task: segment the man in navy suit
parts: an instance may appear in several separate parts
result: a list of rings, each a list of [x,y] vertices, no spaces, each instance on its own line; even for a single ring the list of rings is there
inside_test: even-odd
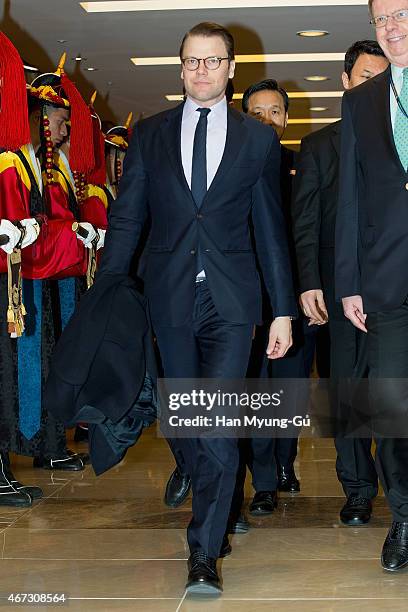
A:
[[[408,566],[408,441],[406,432],[408,360],[408,205],[408,0],[369,0],[370,22],[375,28],[377,40],[390,64],[386,70],[368,81],[346,92],[343,98],[339,187],[335,241],[335,279],[336,297],[342,300],[344,314],[356,328],[366,333],[370,412],[374,419],[374,432],[376,439],[376,468],[392,513],[393,521],[383,546],[381,558],[382,567],[388,571],[397,571]]]
[[[190,30],[182,41],[180,55],[186,99],[180,106],[147,119],[139,124],[134,132],[126,159],[119,198],[113,205],[100,274],[127,272],[146,218],[150,217],[151,227],[146,254],[144,282],[165,376],[173,378],[244,378],[248,363],[254,325],[262,321],[261,290],[250,233],[250,219],[253,223],[258,258],[273,311],[267,354],[271,359],[282,357],[291,345],[291,318],[296,315],[285,226],[280,199],[280,147],[275,131],[228,107],[225,97],[227,82],[234,74],[234,42],[230,33],[218,24],[202,23]],[[174,440],[172,446],[187,473],[191,476],[193,495],[193,517],[188,528],[188,539],[190,550],[188,592],[217,595],[222,591],[216,567],[216,559],[229,553],[230,547],[225,536],[238,465],[237,439],[202,438]]]

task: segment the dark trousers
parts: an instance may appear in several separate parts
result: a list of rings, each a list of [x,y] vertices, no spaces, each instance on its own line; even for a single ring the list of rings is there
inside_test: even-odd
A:
[[[342,379],[366,377],[368,368],[367,349],[367,336],[344,317],[340,320],[333,318],[329,320],[331,344],[331,369],[330,390],[332,410],[337,411],[340,404],[339,391]],[[372,438],[345,437],[338,434],[334,440],[337,453],[336,464],[337,475],[346,496],[357,495],[371,499],[378,494],[378,479],[374,461],[371,451]],[[347,408],[343,403],[341,407],[341,414],[336,413],[343,423],[346,416]],[[351,404],[348,409],[353,411],[354,407]],[[367,401],[367,397],[362,401]]]
[[[283,359],[270,360],[265,356],[269,333],[269,324],[257,329],[257,333],[254,341],[247,376],[251,378],[309,378],[314,355],[315,343],[315,329],[307,327],[306,320],[302,317],[292,322],[293,345]],[[249,466],[252,476],[252,485],[256,491],[277,490],[279,466],[291,470],[297,454],[298,438],[254,438],[241,442],[242,454],[240,472],[241,478],[245,479],[245,464]]]
[[[201,378],[242,379],[245,375],[250,353],[253,325],[235,324],[221,319],[215,309],[206,281],[196,284],[196,295],[192,323],[177,327],[164,327],[154,326],[165,377],[171,378]],[[181,462],[183,469],[191,476],[193,499],[192,505],[193,515],[187,532],[190,551],[200,550],[214,558],[218,556],[227,527],[239,463],[238,440],[233,438],[229,439],[199,437],[194,439],[178,439],[171,442],[177,462]]]
[[[335,301],[333,281],[334,277],[334,249],[328,248],[322,250],[320,254],[321,273],[325,300],[329,316],[330,352],[330,381],[329,390],[331,398],[331,409],[337,413],[339,406],[339,387],[342,379],[367,377],[368,368],[367,349],[367,337],[365,333],[360,331],[348,320],[344,316],[341,303]],[[337,475],[346,496],[357,495],[372,499],[378,494],[378,477],[371,451],[372,440],[367,438],[356,438],[337,435],[334,440],[337,453],[336,464]],[[341,410],[344,414],[344,405]]]
[[[375,416],[379,404],[384,411],[385,409],[390,427],[399,420],[405,425],[408,411],[408,299],[402,306],[390,311],[371,314],[367,316],[366,325],[368,330],[367,341],[369,376],[370,403]],[[379,434],[376,438],[376,465],[378,474],[395,521],[408,522],[408,438],[383,437]]]

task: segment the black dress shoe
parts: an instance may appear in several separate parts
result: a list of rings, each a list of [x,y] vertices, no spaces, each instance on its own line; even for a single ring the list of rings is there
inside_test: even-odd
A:
[[[80,455],[71,452],[72,454],[62,458],[46,458],[42,456],[34,457],[33,464],[33,468],[40,468],[48,470],[73,471],[79,471],[84,470],[85,464]]]
[[[19,508],[24,508],[32,506],[32,498],[27,492],[19,491],[12,486],[2,483],[0,491],[1,491],[0,498],[0,506],[7,506]]]
[[[277,505],[277,496],[276,491],[261,491],[256,493],[249,507],[249,511],[251,515],[259,516],[272,514]]]
[[[187,593],[210,597],[215,597],[221,595],[222,589],[216,566],[216,559],[207,556],[204,552],[196,551],[189,556],[188,567],[189,572],[186,587]]]
[[[188,495],[191,487],[191,479],[189,475],[182,473],[177,466],[168,480],[165,491],[164,502],[167,506],[174,508],[179,507],[184,502]]]
[[[90,457],[89,453],[81,453],[83,452],[75,453],[77,452],[70,450],[72,449],[66,449],[67,455],[71,456],[71,457],[75,456],[81,460],[84,465],[86,465],[90,464]]]
[[[232,548],[229,542],[229,540],[228,535],[225,535],[223,541],[219,555],[219,558],[224,558],[228,556],[232,553]]]
[[[383,546],[381,558],[381,563],[383,568],[388,571],[397,571],[407,566],[408,566],[408,522],[393,522]]]
[[[43,498],[43,492],[40,487],[21,484],[15,477],[11,469],[8,453],[1,453],[0,470],[0,476],[1,482],[0,493],[5,491],[7,486],[13,495],[15,491],[27,494],[31,499],[31,500]],[[23,498],[21,503],[27,502],[27,500]],[[30,503],[27,505],[31,505],[31,501]]]
[[[296,493],[300,491],[300,485],[299,481],[296,476],[293,466],[290,468],[286,468],[283,466],[278,467],[278,490],[282,492]]]
[[[371,517],[372,509],[372,504],[370,499],[355,495],[350,495],[340,512],[340,519],[343,524],[351,526],[362,525],[368,523]]]
[[[40,487],[28,485],[24,485],[19,482],[20,481],[12,480],[11,483],[12,485],[17,491],[28,494],[33,500],[40,499],[43,497],[43,491]]]
[[[227,530],[229,534],[243,534],[248,532],[250,528],[250,524],[242,513],[235,519],[230,519],[228,524],[228,528]]]

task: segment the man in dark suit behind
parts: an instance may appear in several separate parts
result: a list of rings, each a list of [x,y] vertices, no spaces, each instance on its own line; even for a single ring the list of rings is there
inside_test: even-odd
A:
[[[277,490],[294,493],[300,491],[300,485],[295,473],[294,464],[297,453],[297,438],[251,438],[247,444],[247,461],[251,471],[255,495],[249,507],[250,513],[258,516],[267,515],[273,512],[277,502]],[[272,361],[267,359],[265,354],[269,325],[272,315],[266,301],[264,312],[264,325],[257,328],[247,375],[251,378],[266,377],[295,379],[309,377],[314,353],[314,329],[306,327],[306,317],[299,317],[293,324],[293,345],[284,358]],[[272,127],[281,142],[288,120],[289,98],[285,90],[273,79],[266,79],[249,86],[244,93],[242,101],[243,111],[263,123]],[[297,286],[296,261],[291,232],[291,196],[294,173],[294,151],[281,144],[281,196],[284,214],[287,221],[291,260],[294,273],[295,287]]]
[[[145,292],[149,300],[152,321],[166,377],[183,378],[244,378],[251,346],[253,325],[261,321],[261,288],[250,237],[250,217],[255,231],[257,252],[275,317],[271,327],[267,352],[271,359],[283,356],[291,344],[291,317],[296,315],[284,221],[280,204],[279,183],[280,155],[278,140],[274,131],[228,107],[225,97],[226,82],[234,75],[234,42],[230,33],[218,24],[202,23],[188,32],[182,42],[180,53],[186,101],[179,106],[142,121],[134,132],[126,159],[120,198],[113,204],[100,274],[127,272],[147,214],[151,219],[144,278]],[[190,550],[188,592],[217,595],[222,591],[216,567],[216,558],[229,553],[225,536],[238,465],[238,440],[202,437],[173,441],[192,480],[193,516],[187,531]]]
[[[302,292],[300,298],[303,311],[314,323],[323,324],[328,320],[330,336],[330,367],[331,381],[330,386],[333,408],[337,410],[338,379],[366,374],[365,336],[345,318],[340,304],[335,302],[334,289],[334,238],[339,182],[340,122],[336,122],[304,138],[298,158],[292,205],[293,227],[297,255],[300,287]],[[371,439],[347,438],[337,435],[335,442],[337,453],[336,470],[339,479],[348,498],[340,513],[341,521],[349,526],[367,523],[371,515],[371,500],[377,495],[378,487],[377,476],[371,453]],[[388,63],[378,43],[364,40],[354,43],[346,52],[342,79],[345,90],[349,90],[386,69]]]
[[[368,3],[378,42],[391,64],[385,71],[368,82],[346,93],[343,98],[339,198],[336,226],[336,297],[342,298],[344,313],[356,328],[367,334],[367,346],[370,406],[374,420],[377,470],[393,516],[393,522],[383,546],[381,561],[384,569],[394,572],[408,565],[408,442],[406,426],[408,362],[408,67],[408,0],[373,0]]]

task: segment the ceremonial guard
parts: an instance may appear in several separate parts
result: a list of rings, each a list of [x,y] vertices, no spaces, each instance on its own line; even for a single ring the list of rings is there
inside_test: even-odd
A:
[[[92,132],[94,163],[93,169],[87,174],[83,201],[80,208],[81,220],[92,224],[95,229],[97,229],[99,236],[98,248],[103,247],[105,233],[108,225],[108,211],[112,197],[106,186],[107,177],[106,172],[105,147],[105,139],[102,131],[100,118],[94,108],[97,93],[96,90],[92,96],[89,108],[90,108],[92,120]]]
[[[52,303],[52,279],[72,275],[73,271],[86,268],[85,248],[72,227],[72,220],[53,214],[46,201],[40,162],[41,158],[49,177],[53,169],[53,146],[60,143],[66,135],[69,103],[50,86],[30,87],[28,104],[22,61],[6,36],[1,36],[2,87],[1,94],[0,217],[4,220],[0,234],[8,234],[4,229],[19,222],[24,238],[16,242],[16,235],[9,231],[9,241],[0,252],[0,353],[2,366],[0,370],[0,436],[2,493],[0,505],[30,506],[32,499],[42,495],[41,489],[22,487],[11,474],[8,459],[8,451],[34,457],[34,466],[50,469],[78,470],[84,467],[83,459],[66,448],[65,428],[42,408],[42,394],[51,353],[55,343],[55,310]],[[37,236],[35,244],[30,246]]]
[[[124,126],[116,126],[108,130],[105,137],[106,149],[106,186],[113,200],[117,198],[119,185],[123,170],[123,164],[129,145],[130,140],[132,133],[131,123],[133,114],[130,112]]]

